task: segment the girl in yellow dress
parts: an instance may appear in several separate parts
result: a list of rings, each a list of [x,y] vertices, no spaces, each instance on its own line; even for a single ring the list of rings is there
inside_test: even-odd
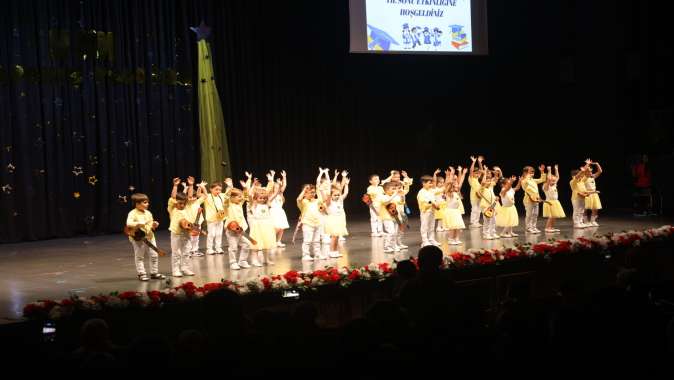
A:
[[[598,215],[598,211],[603,208],[599,196],[599,192],[596,187],[595,179],[599,177],[602,173],[602,168],[598,162],[594,162],[589,159],[586,160],[587,166],[587,174],[585,180],[585,187],[589,195],[585,199],[585,209],[591,211],[589,226],[596,227],[600,226],[597,222]],[[596,165],[597,171],[593,173],[592,165]]]
[[[459,190],[461,181],[454,180],[447,182],[445,194],[446,202],[446,206],[443,217],[443,225],[448,231],[448,236],[447,241],[449,245],[459,245],[463,243],[459,239],[459,231],[465,228],[465,225],[462,217],[460,208],[461,200],[461,196]]]
[[[350,179],[344,176],[342,182],[343,188],[339,185],[333,185],[330,194],[324,196],[325,199],[327,215],[325,219],[325,233],[330,236],[330,251],[327,255],[331,258],[337,258],[343,256],[339,253],[338,246],[338,241],[341,236],[347,236],[348,234],[343,203],[349,192],[349,185]]]
[[[554,227],[555,220],[559,218],[565,218],[565,213],[558,199],[558,192],[557,185],[559,178],[559,172],[558,165],[555,165],[555,172],[553,176],[550,166],[547,167],[548,175],[545,184],[543,185],[543,189],[546,199],[543,205],[543,216],[548,219],[546,224],[545,231],[547,233],[558,233],[561,231]]]
[[[501,200],[501,205],[498,209],[496,215],[496,225],[503,228],[502,232],[500,236],[504,238],[509,238],[518,236],[519,235],[513,232],[513,228],[519,226],[519,219],[517,210],[515,206],[515,195],[516,191],[520,190],[522,182],[522,177],[515,187],[512,186],[517,180],[516,176],[512,176],[507,179],[505,178],[501,179],[501,190],[500,194]]]
[[[252,195],[252,199],[249,217],[250,235],[257,243],[254,249],[258,251],[258,261],[265,262],[269,265],[274,265],[271,255],[271,251],[276,245],[276,233],[270,210],[272,200],[279,194],[275,191],[270,197],[265,189],[257,189]],[[261,266],[263,265],[253,260],[253,265]]]

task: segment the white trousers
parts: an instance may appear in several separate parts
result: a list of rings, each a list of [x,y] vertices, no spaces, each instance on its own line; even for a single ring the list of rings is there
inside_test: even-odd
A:
[[[302,224],[303,241],[302,246],[302,252],[303,256],[311,256],[311,252],[312,250],[315,257],[319,256],[321,247],[320,248],[321,230],[323,229],[318,226],[315,227],[304,224]]]
[[[214,222],[208,222],[207,225],[208,234],[207,237],[207,252],[211,253],[218,252],[222,252],[222,243],[223,225],[223,221],[218,221]]]
[[[199,249],[199,243],[200,235],[195,235],[197,236],[191,236],[190,247],[191,245],[191,252],[197,252]]]
[[[368,210],[370,211],[370,215],[371,233],[376,234],[381,234],[383,231],[383,225],[378,213],[376,212],[371,208]]]
[[[496,219],[495,215],[488,219],[485,215],[483,218],[483,235],[489,236],[490,235],[495,235],[496,233]]]
[[[131,243],[134,251],[135,261],[137,271],[138,275],[147,274],[145,268],[144,262],[144,258],[146,254],[149,256],[150,262],[150,273],[154,274],[158,273],[158,264],[159,258],[158,254],[143,242],[141,241],[132,241]],[[156,246],[155,238],[149,240]]]
[[[173,271],[191,270],[191,258],[189,257],[189,253],[191,249],[190,240],[190,236],[183,234],[177,234],[171,233],[172,266]]]
[[[241,249],[238,262],[242,262],[248,260],[250,246],[246,238],[242,237],[242,235],[229,230],[225,232],[228,244],[228,248],[229,260],[230,264],[237,262],[237,254]]]
[[[583,198],[578,198],[580,199],[572,199],[573,213],[573,221],[574,225],[584,224],[585,210],[585,203]]]
[[[537,227],[537,222],[539,214],[539,203],[525,203],[525,210],[526,214],[525,219],[526,229],[532,229]]]
[[[422,246],[428,245],[435,240],[435,215],[432,209],[425,212],[420,213],[420,221],[421,223],[420,230],[422,242]]]
[[[383,220],[384,245],[384,249],[393,249],[398,243],[400,238],[399,233],[399,227],[397,223],[392,220]]]
[[[477,200],[471,200],[471,204],[470,223],[472,225],[479,224],[480,220],[480,217],[482,213],[480,207],[480,201],[479,199]]]

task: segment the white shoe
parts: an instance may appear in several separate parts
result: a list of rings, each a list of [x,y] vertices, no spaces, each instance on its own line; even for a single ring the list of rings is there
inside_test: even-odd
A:
[[[504,233],[506,234],[502,234],[501,237],[506,238],[511,238],[512,236],[512,234],[508,233]]]
[[[492,237],[494,239],[500,239],[501,237],[501,236],[497,234],[493,234]]]
[[[179,270],[174,270],[172,274],[173,277],[182,277],[183,275],[183,273]]]
[[[338,241],[342,242],[346,241],[346,238],[342,236],[340,236],[338,240]]]
[[[457,239],[456,241],[455,239],[453,244],[456,245],[462,245],[463,243],[463,242]]]
[[[205,254],[199,251],[196,251],[192,253],[192,256],[195,257],[203,257],[204,255]]]
[[[185,276],[194,276],[195,274],[194,272],[188,269],[183,269],[185,270],[181,270],[182,274]]]
[[[338,258],[342,256],[339,252],[335,251],[334,252],[330,252],[328,256],[331,258]]]
[[[476,224],[472,224],[468,227],[473,228],[478,228],[482,226],[482,224],[478,223]]]
[[[491,235],[483,235],[483,239],[488,240],[492,240],[495,238]]]
[[[324,254],[321,253],[318,257],[319,260],[324,260],[328,259],[328,255]]]
[[[545,231],[545,233],[555,233],[558,232],[554,229],[550,229],[546,228]]]
[[[590,224],[594,227],[598,227],[599,225],[596,221],[592,221]]]
[[[377,233],[371,233],[371,237],[381,237],[382,235],[383,234]]]
[[[263,266],[257,259],[253,259],[252,262],[252,266],[257,267],[261,267]]]
[[[516,237],[520,235],[514,232],[512,232],[510,233],[511,237]]]
[[[234,262],[235,263],[230,263],[230,269],[233,270],[240,270],[241,268],[238,263]]]
[[[398,244],[397,247],[399,247],[401,249],[405,249],[410,248],[406,245],[402,244]]]
[[[150,277],[146,276],[148,275],[144,273],[142,274],[138,274],[138,279],[141,281],[149,281]]]
[[[552,229],[556,232],[561,232],[561,230],[556,228],[554,228]]]
[[[587,227],[583,224],[574,224],[573,228],[578,229],[583,229]]]
[[[314,261],[314,258],[308,255],[303,255],[301,260],[304,261]]]
[[[278,244],[276,244],[278,248],[282,248],[286,247],[286,245],[280,241],[278,242],[276,243]]]
[[[438,241],[434,240],[432,240],[431,239],[430,244],[437,246],[441,246],[441,245]]]
[[[251,265],[246,261],[240,261],[238,264],[239,267],[242,268],[246,269],[251,267]]]
[[[387,253],[391,253],[395,252],[395,249],[391,247],[386,247],[388,248],[384,248],[384,252]]]

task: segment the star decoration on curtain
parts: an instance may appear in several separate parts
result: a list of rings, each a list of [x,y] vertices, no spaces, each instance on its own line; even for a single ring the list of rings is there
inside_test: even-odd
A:
[[[95,186],[98,181],[98,180],[95,175],[94,176],[90,176],[88,179],[88,183],[93,186]]]
[[[75,192],[74,191],[73,196],[75,199],[79,199],[81,195],[80,194],[79,192]]]
[[[15,171],[16,167],[11,163],[10,162],[7,166],[7,170],[9,173],[13,173]]]
[[[133,192],[135,189],[136,188],[132,185],[131,184],[128,188],[130,192]]]
[[[13,189],[11,185],[10,184],[6,184],[2,186],[2,191],[6,194],[10,195]]]
[[[207,26],[203,20],[202,20],[199,26],[191,27],[189,28],[196,34],[197,38],[197,42],[201,40],[206,39],[210,36],[211,28]]]
[[[72,173],[76,176],[82,175],[83,173],[83,168],[80,166],[73,166],[73,168]]]

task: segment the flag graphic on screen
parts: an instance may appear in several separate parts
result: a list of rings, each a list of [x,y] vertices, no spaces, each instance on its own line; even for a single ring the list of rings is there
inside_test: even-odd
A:
[[[384,31],[380,29],[376,28],[369,24],[368,25],[368,50],[382,50],[386,51],[390,49],[391,44],[395,45],[399,45],[394,38]]]

